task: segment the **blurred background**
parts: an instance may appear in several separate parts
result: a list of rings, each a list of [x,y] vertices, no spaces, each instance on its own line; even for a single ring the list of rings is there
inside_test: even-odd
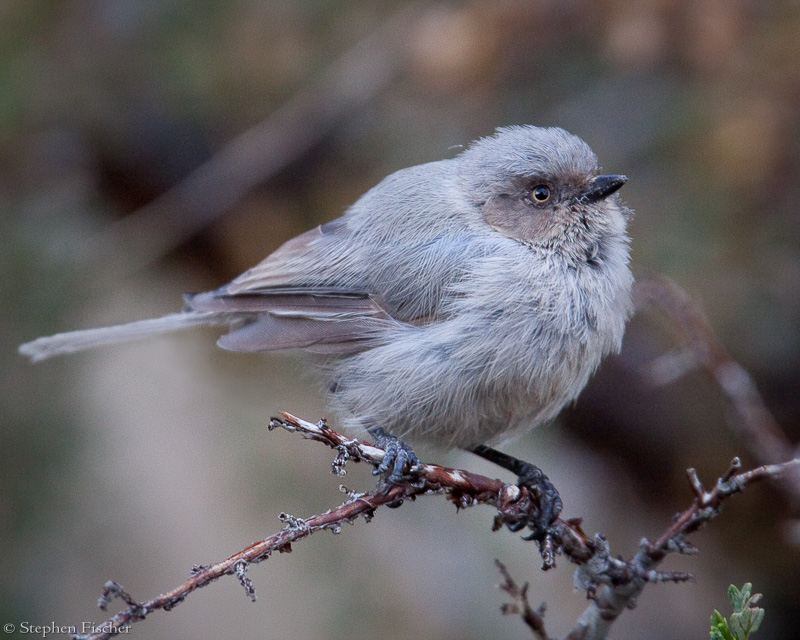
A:
[[[180,309],[182,292],[216,288],[298,233],[338,216],[363,192],[395,169],[454,155],[460,146],[505,124],[558,125],[582,137],[594,148],[606,172],[630,176],[622,197],[638,212],[631,225],[634,271],[666,273],[702,304],[726,348],[749,370],[780,424],[795,442],[800,436],[800,4],[791,0],[496,0],[492,2],[113,0],[87,2],[10,0],[0,3],[0,234],[1,298],[0,620],[73,626],[107,617],[94,606],[105,580],[114,579],[143,601],[184,581],[192,565],[216,562],[281,528],[279,512],[310,516],[342,502],[328,450],[266,427],[269,417],[284,409],[313,421],[327,414],[303,355],[252,356],[220,352],[210,329],[31,364],[16,354],[17,344],[48,333],[149,317]],[[482,507],[459,513],[431,497],[344,529],[338,538],[324,532],[249,570],[260,599],[253,605],[233,578],[197,592],[172,613],[157,613],[131,630],[136,637],[461,638],[530,638],[519,619],[501,616],[494,557],[505,561],[518,581],[531,580],[531,602],[548,601],[548,631],[562,637],[586,605],[566,562],[544,575],[535,548],[507,531],[490,533],[491,511]],[[736,454],[756,464],[728,424],[721,392],[700,372],[658,389],[644,383],[640,368],[676,344],[668,323],[651,311],[632,320],[622,355],[606,362],[577,404],[557,421],[504,448],[541,465],[561,490],[569,517],[583,516],[586,532],[607,534],[614,552],[630,558],[643,536],[657,537],[692,499],[684,471],[692,465],[711,484]],[[784,496],[764,483],[729,503],[719,521],[693,537],[701,555],[667,560],[664,569],[695,571],[694,584],[648,586],[636,609],[621,616],[613,637],[706,638],[712,608],[729,613],[725,587],[750,581],[764,594],[765,638],[797,638],[800,556]],[[472,456],[419,447],[426,459],[493,475],[500,473]],[[374,486],[369,470],[351,466],[345,484],[355,490]]]

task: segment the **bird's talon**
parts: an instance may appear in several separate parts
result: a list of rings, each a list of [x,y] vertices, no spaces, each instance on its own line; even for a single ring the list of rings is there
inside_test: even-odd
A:
[[[538,499],[539,507],[538,511],[528,524],[533,532],[524,538],[527,540],[542,540],[547,534],[548,529],[558,517],[563,507],[563,503],[557,490],[547,476],[537,466],[526,464],[519,474],[518,486],[525,487]]]
[[[413,476],[422,469],[422,465],[417,456],[410,447],[396,437],[379,428],[369,430],[371,434],[375,439],[378,446],[384,449],[385,455],[382,461],[371,474],[385,477],[389,489]]]

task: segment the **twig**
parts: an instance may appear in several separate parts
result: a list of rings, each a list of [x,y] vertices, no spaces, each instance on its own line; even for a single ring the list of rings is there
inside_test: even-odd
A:
[[[267,559],[275,552],[290,552],[294,543],[324,529],[339,533],[343,524],[353,523],[360,517],[370,520],[380,506],[398,506],[421,495],[444,495],[460,509],[483,503],[497,509],[494,529],[507,525],[513,529],[536,520],[538,503],[527,489],[466,471],[424,464],[413,480],[389,487],[382,483],[370,493],[348,492],[348,500],[338,507],[322,514],[303,519],[287,514],[279,516],[285,524],[284,529],[213,565],[194,567],[188,580],[171,590],[145,602],[138,602],[116,582],[107,582],[99,603],[104,610],[113,598],[121,599],[129,606],[98,626],[89,634],[75,637],[84,640],[107,640],[157,610],[171,610],[191,593],[226,575],[236,576],[250,599],[256,600],[255,586],[246,573],[250,566]],[[678,582],[691,579],[690,574],[656,571],[656,566],[671,552],[690,553],[694,550],[684,537],[719,515],[720,504],[727,498],[759,480],[777,475],[800,465],[800,460],[737,473],[741,466],[737,458],[711,491],[706,492],[692,470],[690,476],[695,496],[693,504],[653,544],[644,539],[637,554],[630,562],[612,556],[608,542],[598,534],[592,541],[582,532],[580,519],[556,520],[538,547],[547,568],[554,566],[554,557],[559,553],[578,566],[576,585],[586,590],[593,601],[568,636],[568,640],[601,640],[624,609],[632,607],[647,582]],[[363,461],[378,466],[386,453],[379,447],[348,438],[328,427],[324,421],[314,424],[284,412],[282,419],[272,419],[270,429],[279,427],[327,445],[338,452],[331,471],[342,477],[347,463]],[[514,598],[514,604],[503,607],[504,613],[520,615],[540,640],[547,640],[543,622],[544,607],[534,610],[527,603],[527,584],[519,588],[504,567],[500,566],[505,582],[501,587]]]
[[[74,637],[83,640],[105,640],[117,634],[107,630],[119,629],[144,619],[152,612],[160,609],[170,611],[194,591],[207,585],[225,575],[237,575],[250,599],[255,600],[255,588],[245,574],[248,567],[269,558],[273,552],[288,553],[292,551],[292,544],[318,531],[326,529],[338,530],[342,523],[352,523],[359,515],[370,519],[377,507],[400,500],[406,488],[398,486],[383,494],[364,494],[343,504],[339,507],[307,519],[300,519],[281,513],[281,518],[286,524],[283,530],[213,565],[194,567],[188,580],[177,587],[150,600],[138,603],[114,581],[107,583],[101,601],[106,605],[114,597],[121,597],[129,606],[98,626],[100,632]]]
[[[535,610],[530,606],[527,596],[529,586],[527,582],[520,587],[516,584],[505,565],[498,560],[494,560],[504,580],[498,587],[513,597],[514,602],[501,605],[501,612],[505,615],[519,615],[524,622],[539,640],[551,640],[545,631],[544,616],[547,604],[543,603]]]
[[[625,609],[635,607],[637,599],[648,582],[679,582],[692,579],[691,574],[672,572],[659,572],[655,569],[669,553],[693,554],[696,549],[685,539],[688,535],[719,516],[722,502],[757,481],[791,475],[800,469],[800,458],[783,463],[763,466],[738,474],[741,463],[737,457],[711,491],[704,490],[693,469],[687,471],[695,497],[691,506],[677,516],[671,526],[653,543],[644,538],[635,557],[627,562],[612,557],[606,540],[598,537],[595,541],[598,552],[589,562],[578,568],[576,575],[576,584],[587,591],[592,601],[564,640],[602,640],[606,638],[613,623]]]
[[[359,517],[371,519],[378,507],[385,505],[396,507],[423,494],[443,494],[460,509],[483,503],[497,508],[495,527],[533,522],[538,509],[538,501],[527,489],[466,471],[424,464],[415,481],[388,487],[381,484],[371,493],[349,493],[349,500],[328,512],[303,519],[286,514],[280,515],[286,526],[282,531],[253,544],[223,561],[210,566],[196,566],[187,581],[171,590],[145,602],[136,602],[118,583],[108,582],[101,600],[104,607],[113,597],[120,597],[129,606],[96,627],[99,631],[75,637],[84,640],[105,640],[116,635],[126,626],[144,619],[158,609],[171,610],[191,593],[226,575],[236,575],[250,599],[255,600],[255,589],[246,572],[250,565],[266,560],[275,552],[290,552],[294,543],[324,529],[339,532],[343,524],[352,523]],[[324,421],[314,424],[284,412],[283,419],[272,419],[270,429],[280,427],[326,444],[338,452],[333,468],[334,473],[341,476],[347,462],[364,461],[377,466],[386,454],[383,450],[370,444],[350,439],[328,428]],[[580,563],[593,554],[593,544],[580,529],[579,521],[556,520],[551,531],[553,542],[571,561]],[[546,545],[542,545],[542,555],[553,552]]]
[[[505,483],[463,470],[450,469],[437,465],[423,464],[419,473],[419,482],[413,483],[414,495],[433,492],[443,492],[459,509],[481,504],[492,506],[498,510],[494,520],[493,531],[506,526],[516,531],[535,522],[538,509],[538,498],[530,493],[526,487]],[[284,412],[283,420],[273,419],[269,428],[279,426],[288,430],[301,432],[304,437],[315,439],[337,450],[339,454],[333,464],[333,473],[339,473],[347,460],[364,461],[377,466],[383,459],[384,451],[378,447],[349,439],[328,427],[324,420],[314,424]],[[558,519],[550,527],[543,539],[538,541],[544,571],[555,567],[555,557],[558,552],[574,563],[581,564],[589,560],[595,552],[594,544],[581,529],[581,519]]]

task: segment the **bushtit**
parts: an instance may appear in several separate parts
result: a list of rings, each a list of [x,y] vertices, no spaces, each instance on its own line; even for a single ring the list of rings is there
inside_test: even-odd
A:
[[[226,325],[232,329],[217,342],[224,349],[247,352],[300,348],[326,355],[321,365],[331,403],[347,427],[366,428],[389,452],[380,470],[397,483],[407,465],[418,463],[411,449],[396,438],[416,437],[473,450],[534,481],[547,480],[536,467],[522,469],[487,445],[553,418],[564,405],[575,399],[605,355],[619,350],[631,304],[631,277],[626,223],[631,213],[615,193],[628,179],[618,175],[600,175],[596,157],[585,142],[561,129],[518,126],[498,129],[494,135],[474,142],[456,157],[396,171],[365,194],[342,217],[296,237],[230,283],[211,292],[187,295],[185,311],[156,319],[41,338],[21,346],[19,351],[34,360],[114,342],[201,325]],[[561,501],[549,506],[545,522],[557,515]]]

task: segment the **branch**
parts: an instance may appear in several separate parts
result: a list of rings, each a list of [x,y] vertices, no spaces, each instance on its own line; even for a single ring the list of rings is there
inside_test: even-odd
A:
[[[466,471],[446,468],[438,465],[423,464],[417,481],[411,484],[403,497],[413,498],[426,493],[445,493],[448,499],[460,509],[480,504],[492,506],[498,510],[492,528],[496,531],[506,525],[516,532],[532,523],[534,530],[539,507],[538,498],[530,493],[527,488],[493,479]],[[342,475],[344,465],[349,460],[366,462],[378,467],[386,454],[383,450],[372,445],[349,439],[327,427],[325,421],[314,424],[283,412],[283,420],[273,419],[269,428],[281,427],[291,431],[301,432],[304,437],[320,441],[340,452],[331,469],[335,474]],[[581,564],[589,560],[595,552],[594,545],[582,530],[580,519],[565,520],[557,517],[541,540],[537,540],[544,570],[555,567],[555,554],[562,554],[573,563]]]
[[[304,519],[286,514],[280,516],[285,528],[214,565],[193,567],[189,580],[171,590],[145,602],[138,602],[116,582],[107,582],[98,605],[104,610],[113,598],[120,598],[129,606],[98,626],[88,635],[72,636],[81,640],[106,640],[157,610],[171,610],[191,593],[226,575],[235,575],[252,601],[256,599],[255,587],[246,573],[250,566],[267,559],[275,552],[291,552],[293,544],[323,529],[340,532],[343,524],[355,522],[360,516],[369,521],[380,506],[396,507],[421,495],[444,495],[460,509],[483,503],[497,509],[493,529],[508,526],[515,531],[535,521],[539,506],[536,498],[527,489],[466,471],[424,464],[415,479],[391,486],[381,483],[370,493],[347,492],[348,500],[335,509]],[[557,519],[538,543],[545,569],[555,566],[555,555],[561,555],[578,566],[576,585],[584,589],[593,601],[566,640],[600,640],[606,637],[609,627],[625,608],[631,608],[647,582],[678,582],[691,579],[690,574],[657,572],[654,568],[671,552],[691,553],[693,548],[684,537],[719,515],[719,507],[723,500],[761,479],[775,476],[800,464],[800,460],[763,467],[737,474],[741,466],[737,458],[712,491],[704,491],[695,473],[689,470],[695,500],[653,544],[644,539],[637,554],[630,562],[611,556],[608,542],[599,534],[591,541],[581,530],[581,521]],[[323,420],[315,425],[285,412],[282,419],[271,420],[270,430],[279,427],[327,445],[338,452],[331,468],[338,477],[343,476],[347,462],[363,462],[378,466],[386,453],[378,447],[352,439],[330,429]],[[501,587],[514,598],[514,603],[503,608],[503,613],[520,615],[540,640],[548,640],[544,627],[544,608],[532,609],[527,602],[527,585],[518,587],[505,568],[500,565],[505,581]]]
[[[425,464],[413,482],[407,482],[389,487],[382,483],[370,493],[347,492],[350,499],[338,507],[327,512],[304,519],[281,513],[281,518],[286,524],[283,530],[256,543],[214,565],[193,567],[189,580],[171,590],[145,602],[138,602],[117,583],[112,581],[106,583],[99,605],[104,610],[112,598],[119,597],[129,606],[98,626],[95,631],[87,635],[72,636],[81,640],[104,640],[118,634],[127,626],[140,621],[156,610],[171,610],[191,593],[226,575],[236,575],[251,600],[256,598],[254,586],[246,574],[250,565],[266,560],[275,552],[291,552],[293,544],[318,531],[327,529],[339,533],[343,524],[354,523],[360,516],[369,521],[381,505],[396,507],[421,495],[443,494],[460,509],[480,504],[492,505],[496,510],[494,530],[506,525],[519,528],[537,520],[538,500],[527,489],[466,471]],[[279,427],[325,444],[338,451],[331,470],[341,478],[347,463],[363,461],[378,466],[386,453],[376,446],[348,438],[328,428],[324,421],[314,424],[284,412],[283,419],[272,419],[269,430]],[[575,563],[586,562],[594,552],[594,545],[581,530],[579,520],[566,521],[558,519],[539,545],[545,568],[555,566],[555,555],[557,551]]]
[[[527,582],[520,587],[516,584],[505,565],[498,560],[494,560],[504,580],[498,587],[512,596],[515,602],[502,605],[501,612],[505,615],[519,615],[523,621],[531,630],[538,640],[551,640],[545,631],[544,616],[547,604],[543,603],[535,610],[530,606],[527,596],[529,586]]]
[[[369,520],[379,506],[392,503],[402,498],[405,488],[398,486],[381,495],[367,494],[355,496],[339,507],[307,519],[298,518],[284,513],[279,517],[286,524],[283,530],[249,546],[243,550],[214,565],[193,567],[190,578],[177,587],[145,602],[138,603],[116,582],[110,581],[106,583],[98,604],[103,611],[114,597],[120,598],[130,606],[96,627],[98,631],[85,635],[72,636],[83,640],[105,640],[116,635],[125,627],[145,619],[152,611],[161,610],[170,611],[194,591],[226,575],[233,575],[237,577],[251,600],[256,601],[255,588],[246,573],[250,565],[269,559],[273,552],[289,553],[293,550],[291,544],[325,528],[338,533],[343,523],[352,523],[359,515]]]
[[[686,471],[695,497],[690,507],[678,515],[672,525],[653,543],[644,538],[635,557],[627,562],[611,556],[608,543],[598,535],[595,540],[598,552],[593,559],[576,570],[575,585],[586,590],[593,601],[564,640],[602,640],[606,638],[613,623],[625,609],[635,607],[637,599],[648,582],[680,582],[693,579],[693,575],[676,572],[660,572],[655,569],[669,553],[693,554],[696,550],[685,537],[720,515],[720,509],[722,502],[754,483],[768,478],[775,479],[781,476],[788,476],[800,470],[800,458],[783,463],[762,466],[749,471],[737,473],[741,468],[740,459],[734,458],[727,472],[719,478],[713,490],[705,492],[693,468]]]

